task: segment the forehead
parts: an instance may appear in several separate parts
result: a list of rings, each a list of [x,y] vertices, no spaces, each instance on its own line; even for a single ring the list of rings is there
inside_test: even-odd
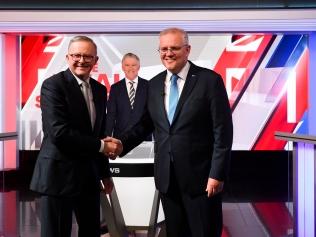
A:
[[[71,53],[83,53],[92,54],[96,54],[96,50],[94,46],[91,42],[85,41],[75,41],[70,44],[68,51]]]
[[[184,43],[184,35],[179,32],[172,32],[161,35],[159,40],[160,42],[160,46],[167,46],[180,45]]]

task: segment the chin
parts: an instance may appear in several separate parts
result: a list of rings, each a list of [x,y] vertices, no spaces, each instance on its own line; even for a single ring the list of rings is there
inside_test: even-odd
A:
[[[165,63],[165,67],[170,71],[174,70],[175,68],[175,66],[174,65],[166,64]]]
[[[172,70],[176,68],[176,64],[173,62],[169,62],[171,63],[166,62],[164,65],[168,70]]]
[[[76,71],[77,75],[83,76],[87,75],[87,71],[83,71],[79,70],[80,71]]]
[[[166,68],[171,72],[174,73],[178,73],[177,69],[174,67],[168,67],[170,68]]]
[[[82,79],[87,78],[88,77],[86,73],[76,73],[76,76]]]

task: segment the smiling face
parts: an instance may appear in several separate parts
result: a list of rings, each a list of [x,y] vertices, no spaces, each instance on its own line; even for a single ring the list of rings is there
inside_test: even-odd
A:
[[[69,67],[73,74],[74,74],[79,78],[83,80],[85,80],[90,77],[90,73],[96,63],[98,59],[97,54],[96,56],[97,52],[95,45],[91,42],[83,40],[79,41],[72,42],[69,46],[68,51],[68,53],[66,56],[66,59],[68,63]]]
[[[161,60],[164,66],[171,72],[176,74],[180,72],[187,62],[191,47],[190,46],[185,38],[185,36],[183,32],[179,31],[170,31],[160,35],[159,47],[160,55]]]
[[[140,68],[140,64],[138,60],[135,57],[127,56],[123,59],[122,64],[122,70],[124,71],[125,75],[126,78],[130,80],[134,80],[138,75],[138,73]]]

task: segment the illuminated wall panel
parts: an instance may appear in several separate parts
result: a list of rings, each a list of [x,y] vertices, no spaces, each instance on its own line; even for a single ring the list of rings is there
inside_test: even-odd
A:
[[[222,75],[229,97],[233,113],[234,127],[234,150],[283,150],[286,145],[286,141],[275,141],[274,136],[274,131],[280,129],[287,132],[293,132],[299,129],[305,122],[303,118],[307,110],[308,80],[308,57],[309,53],[308,44],[308,36],[301,34],[248,34],[244,35],[203,33],[203,34],[191,33],[190,38],[191,49],[190,60],[198,65],[214,70]],[[24,35],[22,39],[22,99],[20,149],[25,150],[39,149],[42,137],[40,109],[40,88],[43,80],[56,73],[67,68],[65,57],[69,40],[72,35]],[[141,58],[140,76],[149,79],[163,70],[157,51],[158,45],[158,39],[156,34],[117,35],[113,34],[90,35],[98,45],[98,54],[100,58],[91,76],[106,86],[110,91],[110,85],[125,77],[121,70],[121,57],[128,52],[134,52]]]
[[[0,88],[1,93],[0,96],[0,133],[17,132],[17,120],[19,113],[18,101],[19,95],[19,91],[18,87],[19,81],[19,72],[20,68],[19,61],[19,56],[20,52],[19,47],[19,42],[17,37],[13,35],[7,35],[1,34],[0,37]],[[17,144],[15,140],[11,140],[9,141],[2,141],[0,144],[0,170],[14,169],[18,166],[17,157]]]

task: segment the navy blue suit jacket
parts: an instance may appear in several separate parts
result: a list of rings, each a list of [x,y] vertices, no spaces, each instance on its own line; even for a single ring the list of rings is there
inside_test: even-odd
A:
[[[42,122],[44,136],[39,154],[36,163],[30,186],[31,189],[42,194],[58,196],[72,196],[86,192],[94,192],[97,196],[100,191],[100,179],[110,176],[108,159],[99,152],[101,142],[99,140],[105,137],[106,112],[107,92],[105,87],[92,78],[90,81],[91,88],[96,111],[96,118],[94,127],[92,130],[89,114],[84,97],[78,83],[69,69],[54,75],[43,82],[41,89],[41,100]]]
[[[165,80],[167,72],[165,71],[159,74],[149,81],[147,110],[142,119],[142,122],[136,125],[132,130],[121,137],[124,149],[121,157],[139,144],[150,132],[154,131],[155,151],[154,173],[155,183],[158,190],[163,193],[166,193],[169,187],[170,167],[172,161],[181,191],[194,195],[198,195],[205,194],[205,190],[207,183],[209,177],[219,180],[224,180],[227,174],[230,159],[233,131],[231,112],[225,87],[222,79],[220,75],[211,70],[197,66],[190,62],[190,68],[184,86],[183,90],[179,99],[172,124],[169,123],[164,103],[164,94]]]
[[[132,109],[130,102],[126,85],[126,79],[123,79],[116,83],[111,86],[111,88],[107,106],[107,113],[106,134],[109,136],[118,137],[135,125],[140,119],[144,112],[146,104],[147,98],[148,81],[144,79],[139,77],[135,97],[135,101]]]

